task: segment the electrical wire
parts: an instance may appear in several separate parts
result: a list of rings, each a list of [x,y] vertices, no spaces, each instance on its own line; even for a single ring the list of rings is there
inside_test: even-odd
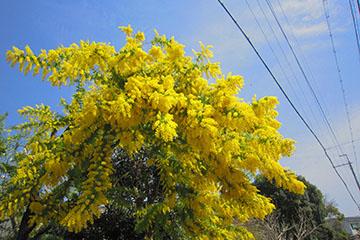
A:
[[[294,94],[297,101],[298,102],[300,102],[293,85],[289,80],[289,79],[285,71],[283,66],[276,53],[272,46],[271,47],[270,41],[267,36],[267,35],[262,27],[251,6],[248,1],[249,0],[245,0],[247,6],[251,13],[265,40],[280,69],[283,75],[285,80],[290,87],[290,89]],[[302,112],[305,112],[302,106],[300,106]]]
[[[323,4],[323,8],[326,21],[328,29],[329,36],[331,41],[332,50],[334,57],[337,73],[341,89],[343,101],[345,109],[347,121],[349,129],[351,142],[352,144],[352,148],[355,160],[356,167],[358,172],[358,164],[357,155],[354,143],[354,137],[352,125],[350,117],[349,109],[348,104],[346,97],[344,86],[343,78],[341,72],[338,58],[334,42],[333,33],[332,35],[332,30],[329,19],[330,17],[327,0],[323,0],[322,2]]]
[[[360,15],[360,0],[358,0],[356,1],[359,15]]]
[[[290,34],[294,40],[294,44],[298,51],[303,60],[303,62],[308,72],[311,79],[314,84],[314,88],[315,92],[318,92],[319,98],[323,103],[326,103],[323,98],[319,89],[316,79],[309,66],[306,56],[303,51],[301,46],[298,41],[296,35],[295,35],[291,24],[279,0],[277,0],[275,1],[280,9],[282,14],[289,29]],[[326,106],[326,104],[323,105],[325,112],[329,112]],[[336,144],[333,138],[332,137],[333,144],[336,145]],[[325,122],[325,125],[327,128],[326,124]]]
[[[355,37],[356,37],[356,42],[358,50],[358,51],[359,63],[360,61],[360,38],[359,34],[360,34],[358,29],[356,17],[353,9],[354,8],[353,4],[351,0],[348,0],[350,10],[352,18],[353,25]],[[359,15],[360,13],[360,7],[359,9]]]
[[[326,149],[321,141],[317,135],[304,118],[295,106],[292,101],[279,82],[271,70],[254,45],[251,40],[229,11],[225,5],[223,4],[221,0],[217,0],[227,14],[231,19],[250,45],[253,50],[264,66],[286,99],[297,115],[299,117],[306,127],[314,137],[320,146],[323,150],[326,157],[335,171],[337,175],[340,179],[344,185],[351,198],[360,211],[360,206],[356,201],[347,184],[342,177],[336,168],[333,161],[329,155]]]
[[[284,58],[292,77],[296,80],[295,81],[297,87],[300,91],[300,93],[305,101],[305,103],[310,111],[310,113],[311,117],[315,120],[314,124],[311,123],[311,118],[307,118],[310,125],[310,126],[315,125],[319,126],[319,121],[317,121],[315,115],[313,111],[312,106],[309,102],[307,96],[306,98],[305,92],[301,84],[300,83],[298,78],[294,71],[293,67],[288,58],[273,28],[262,6],[259,1],[260,0],[256,0],[258,6],[270,30],[276,42],[278,47]],[[304,109],[303,112],[305,113]]]
[[[317,83],[316,79],[313,74],[310,67],[309,66],[306,56],[303,51],[301,46],[295,35],[291,24],[279,0],[276,0],[276,2],[280,9],[282,14],[283,15],[288,26],[290,31],[290,34],[294,40],[295,44],[297,47],[299,54],[300,52],[300,57],[304,58],[303,59],[303,62],[305,66],[308,70],[310,76],[314,83],[315,91],[319,89]],[[325,102],[321,94],[320,95],[320,91],[318,91],[318,93],[319,97],[322,102]],[[326,106],[327,105],[324,105],[325,111],[328,112]]]
[[[325,112],[313,87],[309,80],[301,63],[293,47],[290,42],[290,41],[281,24],[279,20],[275,11],[274,10],[272,5],[269,0],[265,0],[277,24],[282,34],[283,35],[290,50],[295,59],[298,66],[312,94],[319,108],[321,114],[336,144],[336,145],[340,145],[334,130],[331,125],[329,120],[325,113]]]
[[[357,142],[360,142],[360,139],[355,139],[352,141],[345,142],[340,144],[342,146],[350,144]],[[325,149],[329,150],[333,149],[339,146],[335,145],[333,146],[328,147]]]

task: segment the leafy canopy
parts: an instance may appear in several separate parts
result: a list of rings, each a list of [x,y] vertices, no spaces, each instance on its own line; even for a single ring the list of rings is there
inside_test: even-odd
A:
[[[302,181],[305,185],[306,189],[303,195],[296,194],[280,188],[276,186],[273,182],[263,178],[264,177],[257,177],[254,184],[260,191],[260,193],[272,199],[276,209],[272,214],[277,216],[275,224],[276,223],[280,229],[287,229],[284,233],[284,239],[298,239],[302,231],[303,233],[303,239],[313,239],[322,240],[320,239],[333,240],[347,239],[346,234],[341,227],[344,216],[336,207],[334,203],[326,201],[320,190],[314,185],[309,182],[302,176],[298,176],[298,180]]]
[[[139,231],[154,233],[160,224],[170,224],[175,215],[179,227],[189,238],[206,239],[220,239],[251,238],[251,234],[239,224],[253,217],[262,219],[273,210],[274,206],[267,197],[261,196],[252,182],[256,174],[260,173],[281,187],[297,193],[304,192],[304,186],[293,173],[283,168],[278,161],[282,156],[290,156],[293,149],[293,141],[285,138],[277,131],[281,124],[276,120],[277,112],[275,108],[279,101],[274,97],[254,98],[250,104],[237,96],[243,85],[243,77],[222,74],[219,64],[211,62],[212,53],[209,46],[201,45],[201,51],[195,53],[195,58],[185,55],[184,46],[174,40],[156,34],[148,50],[144,48],[145,35],[141,32],[134,33],[130,26],[121,28],[126,35],[126,43],[118,52],[111,44],[81,41],[79,45],[75,44],[47,51],[43,50],[37,56],[27,45],[24,51],[15,47],[7,53],[7,59],[12,65],[19,64],[20,70],[26,74],[31,71],[34,75],[42,73],[42,77],[55,86],[75,85],[77,89],[69,103],[62,99],[64,113],[60,114],[52,111],[48,106],[25,107],[18,112],[27,118],[27,122],[19,126],[32,134],[25,147],[26,154],[18,165],[16,174],[5,184],[8,192],[0,197],[0,218],[9,217],[29,206],[32,213],[29,224],[45,224],[50,220],[56,221],[72,231],[77,232],[85,228],[101,215],[102,207],[112,201],[107,192],[114,186],[111,177],[114,170],[112,156],[116,149],[123,149],[130,157],[141,149],[146,149],[148,158],[146,164],[158,170],[164,198],[136,210]]]

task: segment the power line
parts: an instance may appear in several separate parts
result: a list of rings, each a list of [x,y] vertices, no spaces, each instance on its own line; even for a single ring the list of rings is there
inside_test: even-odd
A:
[[[336,142],[332,148],[336,148],[339,155],[344,155],[344,150],[342,149],[342,145],[340,144],[339,143],[335,134],[329,122],[324,114],[324,112],[319,104],[320,109],[322,112],[324,116],[326,122],[328,126],[328,128],[333,136],[333,138],[332,140]],[[305,61],[306,59],[306,58],[304,54],[302,53],[300,45],[297,40],[292,30],[291,26],[283,8],[279,1],[280,0],[276,0],[277,4],[278,4],[285,19],[289,27],[290,31],[290,33],[292,33],[294,40],[295,38],[295,43],[297,44],[300,51],[300,54],[301,52]],[[358,163],[355,148],[355,147],[352,141],[352,145],[355,159],[356,159],[355,164],[356,162],[356,167],[358,170]],[[314,80],[314,77],[311,71],[311,70],[307,64],[306,60],[305,62],[305,66],[306,64],[310,73],[310,75]],[[353,131],[352,130],[351,123],[349,126],[351,135],[352,135]],[[319,94],[320,98],[322,98],[320,92]],[[357,181],[357,179],[355,176],[355,181]],[[343,91],[343,93],[345,97],[345,93]],[[326,110],[326,105],[324,105],[324,106]],[[349,108],[346,107],[347,110],[348,109]],[[348,120],[350,119],[348,116]],[[342,90],[344,89],[343,87]],[[347,111],[348,114],[348,110]]]
[[[297,47],[301,57],[302,57],[306,68],[307,68],[311,78],[313,79],[315,90],[318,90],[318,94],[320,99],[321,100],[325,103],[325,102],[319,90],[316,79],[313,74],[310,67],[309,66],[306,56],[303,51],[301,46],[298,41],[295,35],[291,24],[279,0],[275,0],[278,5],[281,11],[282,15],[283,15],[288,26],[291,34]],[[326,112],[328,112],[325,104],[324,106],[324,108]]]
[[[359,60],[360,62],[360,43],[359,30],[357,28],[357,23],[355,15],[353,8],[354,8],[353,4],[351,0],[348,0],[349,5],[352,18],[353,25],[354,29],[355,36],[356,38],[356,42],[358,50]],[[360,7],[359,9],[359,15],[360,13]]]
[[[355,162],[357,171],[358,169],[358,164],[357,155],[354,143],[354,139],[352,125],[349,112],[349,109],[346,97],[343,80],[339,64],[337,53],[335,47],[332,31],[332,30],[329,19],[330,18],[327,0],[323,0],[322,2],[327,25],[330,38],[336,67],[339,81],[340,83],[342,94],[343,101],[345,108],[346,116],[348,124],[350,135],[352,145],[352,149],[354,154]]]
[[[329,130],[333,137],[333,140],[335,140],[337,148],[339,155],[343,155],[345,153],[344,152],[341,146],[333,129],[330,124],[330,122],[326,116],[325,112],[322,107],[310,83],[305,75],[304,71],[302,69],[301,65],[299,65],[300,62],[298,61],[295,52],[292,47],[278,19],[274,10],[273,9],[272,5],[269,0],[265,0],[273,15],[275,19],[291,50],[299,66],[310,89],[311,90],[318,105]],[[343,81],[341,86],[343,91],[344,100],[345,106],[346,104],[347,118],[348,120],[351,137],[352,141],[353,139],[353,133],[350,120],[348,108],[343,85]],[[277,0],[277,2],[281,10],[281,11],[285,18],[291,30],[291,28],[289,22],[283,9],[279,1],[280,0]],[[358,166],[357,163],[357,158],[354,144],[352,144],[355,160],[356,158],[356,167]],[[297,37],[293,36],[296,42],[297,43],[298,43],[296,38]],[[357,181],[357,179],[355,176],[355,180]]]
[[[338,155],[340,155],[344,153],[344,152],[341,146],[338,141],[333,129],[330,124],[330,120],[329,116],[327,117],[326,118],[325,112],[329,112],[327,111],[326,102],[323,98],[320,91],[318,90],[317,90],[320,100],[322,100],[324,104],[324,111],[321,105],[319,100],[317,100],[315,93],[316,89],[315,88],[312,92],[318,104],[320,109],[320,113],[322,114],[325,125],[330,133],[330,138],[334,147],[337,151]],[[291,25],[289,20],[279,0],[276,0],[276,2],[281,11],[286,23],[289,28],[290,35],[291,35],[294,41],[295,45],[298,49],[298,51],[303,59],[303,62],[307,68],[310,77],[313,81],[315,87],[319,88],[317,84],[316,78],[315,78],[307,61],[306,56],[303,51],[302,48],[293,31],[292,25]],[[309,86],[310,90],[312,90],[312,86]]]
[[[273,34],[280,49],[283,54],[288,65],[296,81],[296,83],[300,90],[313,118],[315,120],[315,124],[319,129],[319,122],[312,109],[313,104],[309,104],[308,100],[301,85],[293,70],[292,66],[289,61],[278,39],[277,35],[272,27],[268,18],[262,6],[258,0],[257,1],[258,7],[259,7],[269,27]],[[276,0],[277,3],[289,28],[290,33],[295,41],[295,45],[297,45],[299,51],[303,58],[303,60],[310,73],[310,76],[314,81],[316,83],[315,79],[308,64],[307,65],[306,57],[302,50],[300,45],[293,31],[292,30],[291,25],[288,18],[285,13],[285,12],[280,3],[279,0]],[[320,112],[322,112],[323,121],[330,132],[330,138],[332,141],[332,145],[337,146],[339,145],[335,134],[325,113],[326,109],[326,105],[324,105],[324,111],[321,107]],[[316,89],[311,92],[317,101],[318,105],[320,105],[320,103],[315,93]],[[339,156],[344,151],[337,149]],[[320,100],[324,101],[320,93],[318,93]],[[312,91],[312,86],[307,85]],[[309,123],[311,123],[310,120],[312,119],[308,119]],[[300,69],[301,71],[301,66]]]
[[[355,140],[347,142],[340,144],[342,146],[350,144],[357,142],[359,142],[360,140],[360,139],[355,139]],[[327,150],[330,150],[339,146],[335,145],[333,146],[327,147]]]
[[[313,94],[315,99],[316,100],[324,119],[327,125],[328,129],[333,137],[332,139],[335,143],[334,145],[337,149],[339,155],[343,154],[344,152],[341,146],[338,141],[333,129],[330,124],[330,122],[326,116],[325,112],[322,107],[309,81],[306,81],[307,82],[309,87]],[[296,44],[297,44],[299,49],[303,56],[305,63],[306,66],[307,64],[305,56],[301,50],[300,44],[298,42],[293,32],[288,18],[287,17],[283,8],[279,1],[280,0],[276,0],[277,3],[289,27],[290,31],[292,34]],[[267,3],[276,21],[286,40],[288,40],[288,39],[274,11],[270,2],[266,0]],[[287,41],[289,48],[291,49],[295,59],[298,59],[289,41]],[[314,79],[314,77],[308,66],[307,66],[309,69],[311,77]],[[262,11],[262,8],[260,4],[259,5],[259,0],[257,0],[259,6]],[[302,69],[301,64],[298,68]],[[305,80],[308,78],[304,75]],[[354,153],[355,153],[356,156],[356,150]],[[319,96],[321,97],[320,93]],[[299,61],[296,62],[299,63]],[[304,71],[301,72],[304,73]],[[357,165],[357,160],[356,163]]]
[[[288,37],[283,28],[278,18],[276,13],[273,8],[271,2],[270,4],[269,0],[265,0],[281,32],[285,39],[287,44],[290,48],[291,52],[294,57],[299,68],[314,98],[319,108],[323,118],[332,136],[335,141],[336,145],[340,145],[336,135],[329,121],[321,104],[307,76],[293,47],[290,42]]]
[[[257,18],[251,6],[248,1],[249,0],[245,0],[245,2],[252,15],[264,38],[273,56],[275,57],[276,61],[280,68],[280,70],[284,76],[285,81],[287,82],[290,87],[291,90],[294,94],[297,101],[300,102],[295,90],[292,84],[289,80],[287,75],[281,62],[277,56],[275,51],[271,45],[266,33],[265,32]],[[300,106],[301,110],[304,112],[305,112],[301,105]]]
[[[357,186],[360,192],[360,184],[358,180],[354,170],[352,166],[352,163],[350,161],[350,159],[349,159],[347,154],[343,154],[338,157],[346,157],[347,161],[348,161],[347,163],[349,166],[353,176],[355,180]]]
[[[273,28],[262,6],[262,4],[260,4],[259,0],[256,0],[258,6],[262,14],[263,15],[268,26],[275,39],[278,46],[281,52],[284,57],[285,61],[288,66],[291,73],[291,74],[295,80],[295,82],[297,86],[300,90],[300,92],[305,101],[306,105],[307,105],[309,110],[310,110],[310,114],[315,121],[315,125],[319,125],[318,124],[319,121],[316,121],[316,118],[312,108],[312,106],[309,102],[307,97],[306,96],[303,88],[301,84],[300,84],[296,74],[295,73],[293,67],[288,58]],[[311,127],[311,121],[310,117],[308,120]],[[304,113],[306,112],[304,111],[303,111]]]
[[[265,17],[265,20],[273,35],[284,57],[289,68],[302,95],[315,122],[314,126],[315,124],[320,129],[319,125],[320,121],[317,121],[317,118],[314,113],[312,107],[313,105],[309,103],[309,102],[305,94],[301,84],[300,85],[299,80],[294,72],[292,65],[288,59],[282,46],[281,45],[276,33],[275,32],[262,6],[262,4],[260,4],[259,0],[256,0],[258,6],[261,11],[263,16]],[[278,0],[277,1],[278,3],[284,16],[287,23],[291,31],[291,28],[289,21],[286,16],[283,9]],[[300,46],[294,34],[292,31],[291,32],[298,46],[299,46]],[[335,142],[333,138],[330,139],[333,141],[333,145],[338,145],[336,141]],[[310,118],[308,120],[310,126],[314,127],[311,123]],[[305,58],[304,54],[300,51],[301,52],[304,58]],[[329,128],[328,125],[324,126]],[[301,48],[299,47],[299,50],[301,50]],[[310,71],[311,75],[313,74]],[[301,104],[299,104],[300,106],[301,108]],[[334,135],[329,135],[331,136],[335,135],[333,134]],[[338,153],[341,154],[341,152]]]
[[[221,0],[217,0],[218,2],[222,7],[231,19],[250,45],[255,53],[262,63],[284,96],[298,116],[304,124],[306,127],[314,137],[320,146],[323,150],[326,157],[329,161],[334,170],[344,185],[351,198],[355,204],[358,208],[360,211],[360,205],[357,203],[348,186],[340,174],[337,170],[332,160],[323,144],[316,134],[295,106],[287,94],[284,90],[282,86],[274,75],[271,70],[258,51],[248,36],[235,19],[226,7],[222,2]]]

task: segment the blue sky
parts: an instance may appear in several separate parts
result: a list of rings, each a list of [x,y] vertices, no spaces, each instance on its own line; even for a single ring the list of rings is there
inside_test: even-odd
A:
[[[215,60],[220,62],[224,72],[243,75],[245,79],[245,86],[240,96],[248,100],[255,94],[259,97],[269,95],[278,96],[281,103],[278,109],[280,113],[279,119],[283,124],[280,130],[284,135],[297,141],[297,151],[290,159],[282,159],[282,163],[305,177],[320,188],[328,199],[335,201],[343,212],[349,216],[360,214],[350,199],[318,145],[296,116],[248,45],[221,8],[216,0],[181,1],[159,0],[98,1],[92,0],[64,1],[20,1],[2,0],[0,14],[0,113],[9,112],[8,124],[14,124],[23,121],[15,111],[23,106],[42,103],[50,105],[57,109],[60,97],[70,98],[72,92],[71,88],[53,88],[50,84],[30,75],[24,77],[16,68],[12,68],[5,62],[5,52],[14,45],[23,49],[27,43],[37,53],[41,48],[49,49],[83,40],[110,42],[118,48],[124,43],[124,37],[116,26],[131,24],[137,30],[145,31],[149,40],[155,28],[161,33],[172,36],[187,46],[187,53],[191,55],[191,49],[197,49],[199,41],[214,45]],[[322,7],[322,0],[279,0],[289,20],[290,27],[282,16],[277,0],[271,0],[292,42],[295,36],[298,43],[295,48],[318,95],[341,143],[350,142],[350,137],[330,43]],[[334,145],[322,120],[318,109],[293,58],[272,18],[264,0],[259,1],[276,34],[271,32],[256,0],[249,0],[250,5],[265,32],[266,37],[279,60],[284,67],[285,77],[244,0],[223,0],[247,32],[293,100],[295,104],[306,118],[327,147]],[[330,20],[332,26],[352,122],[355,140],[360,138],[360,97],[358,93],[360,85],[360,64],[347,1],[329,0]],[[360,197],[348,168],[340,168],[341,172],[359,202]],[[336,164],[344,163],[333,148],[329,150]],[[345,143],[344,150],[354,162],[351,145]],[[281,52],[276,37],[285,52],[285,57]],[[360,142],[356,142],[356,150],[360,153]]]

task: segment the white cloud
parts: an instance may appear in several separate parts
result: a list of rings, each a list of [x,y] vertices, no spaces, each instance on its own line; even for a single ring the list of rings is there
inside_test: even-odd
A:
[[[291,26],[287,26],[288,33],[291,30],[295,36],[301,38],[315,38],[328,32],[327,26],[325,20],[322,2],[321,0],[285,0],[280,3],[282,8],[277,7],[279,6],[274,4],[279,15],[281,14],[283,9],[289,20]],[[334,13],[332,4],[330,7]]]
[[[294,43],[293,35],[297,38],[300,46],[307,51],[318,50],[319,48],[328,47],[323,42],[329,42],[327,28],[323,11],[322,0],[271,0],[271,3],[291,42]],[[204,25],[196,35],[202,39],[209,39],[208,43],[214,45],[216,55],[235,55],[234,49],[241,53],[240,58],[247,59],[251,51],[248,51],[249,47],[245,40],[237,30],[231,20],[227,18],[223,11],[217,11],[213,17],[207,19]],[[255,45],[261,51],[263,47],[269,49],[266,40],[257,24],[253,15],[244,1],[227,0],[226,4],[232,14],[243,28]],[[284,40],[268,7],[262,0],[259,5],[256,1],[248,1],[250,5],[265,33],[267,39],[273,48],[278,52],[275,36],[276,38],[280,39],[282,45],[285,46]],[[336,3],[329,2],[329,9],[331,13],[332,24],[333,30],[341,27],[336,22],[337,17],[341,9]],[[289,21],[290,27],[286,22],[278,2],[279,2]],[[270,23],[276,33],[271,32],[268,25]],[[260,7],[264,10],[267,16],[265,18],[261,11]],[[201,39],[191,39],[196,42]],[[223,21],[219,21],[219,19],[227,19]]]
[[[302,50],[306,51],[310,51],[314,49],[320,50],[319,49],[329,48],[331,47],[330,42],[326,41],[316,40],[318,41],[314,41],[310,43],[306,43],[302,44]]]
[[[327,32],[328,31],[327,26],[325,22],[319,22],[321,23],[316,23],[302,26],[296,27],[293,32],[297,37],[311,37],[318,36]]]
[[[320,0],[282,0],[281,3],[283,10],[291,17],[293,17],[298,18],[303,21],[309,21],[316,20],[323,17],[323,12],[322,1]]]

